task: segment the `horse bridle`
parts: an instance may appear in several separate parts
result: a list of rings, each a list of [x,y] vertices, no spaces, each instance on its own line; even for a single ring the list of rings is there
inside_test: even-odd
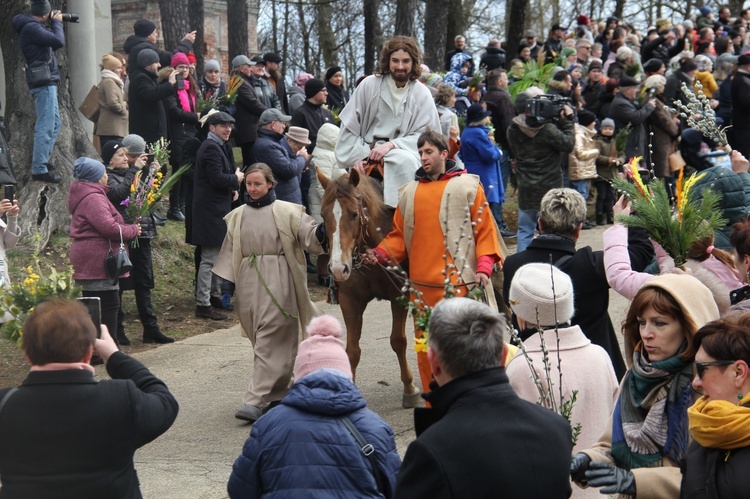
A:
[[[359,268],[364,264],[362,257],[362,253],[361,246],[366,246],[366,238],[369,237],[369,217],[366,213],[366,209],[362,204],[362,200],[360,196],[355,195],[354,197],[357,205],[358,223],[357,233],[355,239],[355,245],[352,254],[352,270]],[[339,198],[343,198],[347,196],[339,196]]]

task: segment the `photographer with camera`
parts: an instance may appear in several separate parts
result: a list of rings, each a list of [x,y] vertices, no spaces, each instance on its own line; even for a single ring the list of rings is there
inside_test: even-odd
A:
[[[575,145],[574,125],[575,114],[569,99],[551,95],[536,95],[528,90],[517,95],[514,106],[518,115],[513,120],[507,132],[508,139],[515,161],[515,169],[518,187],[518,233],[517,252],[524,251],[532,240],[537,223],[538,214],[542,197],[551,189],[563,187],[562,162],[562,154],[571,154]]]
[[[48,0],[31,0],[29,14],[21,13],[13,17],[12,24],[18,35],[25,62],[24,71],[27,84],[34,101],[37,119],[35,124],[34,141],[32,157],[32,180],[58,184],[62,178],[51,171],[54,167],[49,160],[61,126],[57,95],[57,85],[60,80],[59,66],[54,51],[63,47],[65,43],[62,25],[63,15],[60,11],[52,11]]]

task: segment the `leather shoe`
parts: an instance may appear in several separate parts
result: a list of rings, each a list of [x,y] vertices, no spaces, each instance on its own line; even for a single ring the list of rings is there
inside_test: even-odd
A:
[[[281,404],[281,400],[277,400],[270,402],[267,406],[262,409],[262,415],[264,415],[272,409],[277,406]]]
[[[131,344],[130,340],[127,337],[124,333],[118,333],[117,337],[117,341],[119,345],[127,346]]]
[[[261,417],[263,413],[262,409],[254,405],[248,404],[244,404],[235,414],[235,418],[246,421],[252,423],[256,421]]]
[[[233,311],[235,307],[230,304],[226,306],[221,298],[215,296],[211,296],[210,299],[210,303],[213,308],[217,310],[222,310]]]
[[[173,343],[176,339],[164,335],[161,331],[158,330],[147,333],[144,332],[143,339],[143,343],[153,343],[162,344]]]
[[[53,171],[55,170],[55,166],[52,163],[46,162],[44,164],[46,167],[48,171]]]
[[[41,174],[32,174],[32,179],[38,181],[50,183],[61,183],[61,177],[53,173],[48,171],[48,172]]]
[[[587,221],[584,221],[582,225],[582,229],[584,230],[588,230],[594,227],[592,224]]]
[[[166,218],[161,216],[157,213],[153,213],[152,215],[154,222],[155,225],[160,226],[164,226],[166,223]]]
[[[514,239],[512,238],[517,238],[517,233],[505,228],[500,228],[499,230],[502,237],[505,238]]]
[[[185,217],[184,215],[179,209],[175,208],[170,208],[167,213],[167,219],[181,222],[185,221]]]
[[[199,318],[205,318],[218,321],[221,320],[225,320],[229,318],[228,316],[219,312],[210,305],[208,306],[196,306],[195,316]]]

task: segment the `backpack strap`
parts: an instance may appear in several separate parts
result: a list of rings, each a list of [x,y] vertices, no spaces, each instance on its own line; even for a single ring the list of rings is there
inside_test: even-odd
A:
[[[13,387],[7,391],[3,397],[0,401],[0,414],[1,414],[4,407],[10,398],[18,389],[17,387]]]
[[[359,445],[362,453],[369,461],[371,465],[373,474],[376,482],[378,491],[386,497],[384,480],[381,472],[376,460],[374,446],[366,442],[364,438],[350,419],[346,416],[339,416],[339,418],[353,436]]]

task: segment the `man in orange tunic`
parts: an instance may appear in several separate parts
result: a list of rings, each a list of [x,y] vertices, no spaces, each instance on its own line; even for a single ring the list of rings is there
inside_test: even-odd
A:
[[[406,184],[400,189],[398,206],[394,215],[392,232],[373,250],[368,250],[366,260],[370,263],[400,263],[409,257],[409,277],[413,290],[411,299],[422,301],[431,308],[444,297],[446,278],[455,286],[452,291],[455,296],[466,296],[470,288],[476,285],[489,285],[494,263],[503,262],[495,224],[478,177],[468,174],[451,160],[447,159],[449,146],[447,138],[435,131],[429,130],[419,135],[418,144],[422,167],[416,172],[414,181]],[[432,377],[425,349],[418,351],[419,370],[424,392],[428,391]],[[423,338],[424,331],[415,330],[416,338]]]

